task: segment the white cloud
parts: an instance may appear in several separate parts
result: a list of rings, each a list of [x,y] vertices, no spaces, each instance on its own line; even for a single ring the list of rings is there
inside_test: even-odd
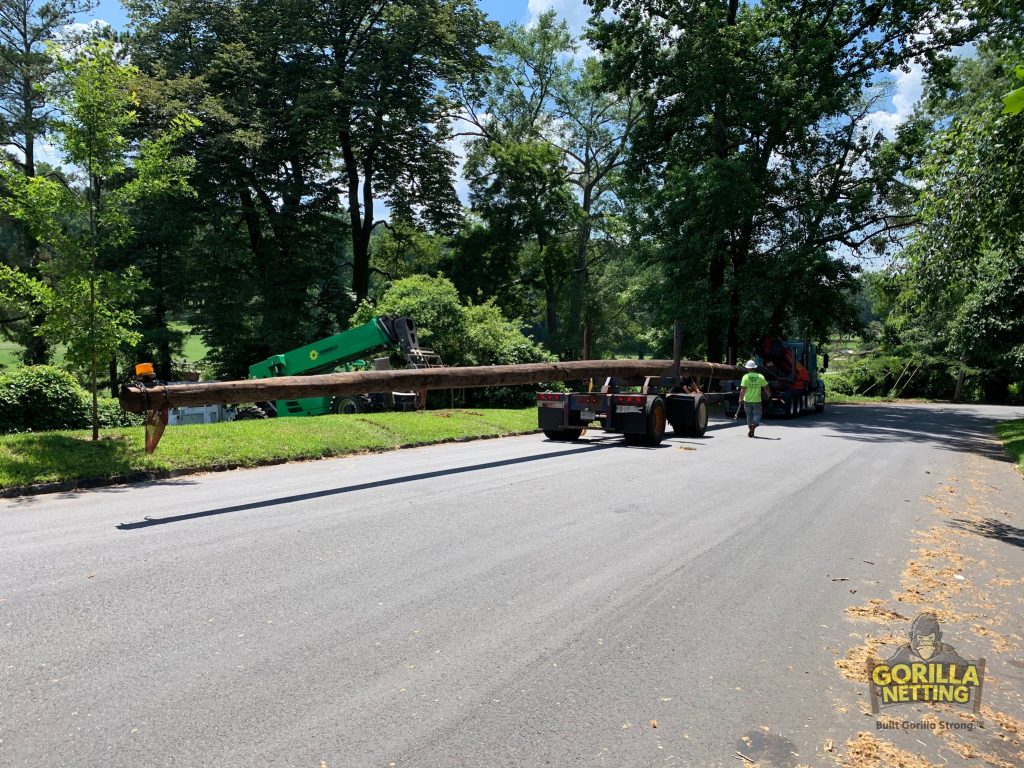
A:
[[[890,109],[876,110],[868,115],[868,124],[872,133],[881,132],[889,138],[894,138],[896,130],[910,115],[923,93],[924,67],[918,62],[913,62],[907,72],[896,70],[888,74],[893,88]]]
[[[528,10],[530,14],[530,23],[534,23],[541,14],[550,9],[554,9],[560,19],[565,20],[568,24],[572,33],[577,36],[583,29],[590,15],[591,9],[586,6],[582,0],[528,0]]]

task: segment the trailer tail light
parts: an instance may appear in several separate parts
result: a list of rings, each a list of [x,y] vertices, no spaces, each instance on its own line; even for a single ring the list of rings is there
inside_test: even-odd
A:
[[[618,405],[646,405],[646,396],[640,395],[616,395],[614,398],[614,402]]]
[[[549,402],[563,402],[566,396],[561,393],[546,393],[538,393],[537,397],[538,401]]]

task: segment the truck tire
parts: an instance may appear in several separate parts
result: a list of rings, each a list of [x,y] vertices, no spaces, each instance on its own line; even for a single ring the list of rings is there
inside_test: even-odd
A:
[[[581,437],[583,429],[544,429],[544,433],[547,438],[554,441],[567,441],[569,442],[577,440]]]
[[[261,408],[258,406],[254,405],[238,410],[234,418],[234,421],[245,420],[260,420],[269,418],[267,413]]]
[[[358,397],[337,397],[332,400],[331,407],[331,413],[336,414],[356,414],[363,412],[363,405]]]
[[[824,402],[820,403],[815,403],[814,409],[816,413],[821,413],[825,410],[825,406]]]
[[[667,419],[665,401],[660,397],[655,397],[647,408],[646,431],[642,434],[624,434],[625,441],[631,445],[639,445],[654,447],[660,444],[664,437]]]

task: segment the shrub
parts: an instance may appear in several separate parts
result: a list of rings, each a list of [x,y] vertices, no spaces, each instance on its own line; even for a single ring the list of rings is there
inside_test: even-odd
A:
[[[829,374],[824,377],[826,395],[842,395],[847,396],[855,394],[853,385],[849,378],[842,374]]]
[[[98,401],[98,421],[101,428],[140,426],[145,422],[144,416],[122,410],[118,400],[110,397],[100,397]],[[91,426],[91,420],[87,414],[86,423],[83,428]],[[88,393],[84,393],[87,398]]]
[[[70,373],[50,366],[27,366],[0,375],[0,433],[57,430],[82,428],[90,424],[90,410],[86,394]]]

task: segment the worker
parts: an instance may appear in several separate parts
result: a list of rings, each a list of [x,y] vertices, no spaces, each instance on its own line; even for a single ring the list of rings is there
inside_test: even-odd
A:
[[[760,424],[762,413],[762,389],[768,387],[768,383],[764,376],[756,371],[757,363],[751,358],[744,366],[748,371],[742,378],[740,384],[739,400],[746,414],[748,429],[748,437],[753,438],[756,429]],[[739,405],[734,418],[739,419]]]

